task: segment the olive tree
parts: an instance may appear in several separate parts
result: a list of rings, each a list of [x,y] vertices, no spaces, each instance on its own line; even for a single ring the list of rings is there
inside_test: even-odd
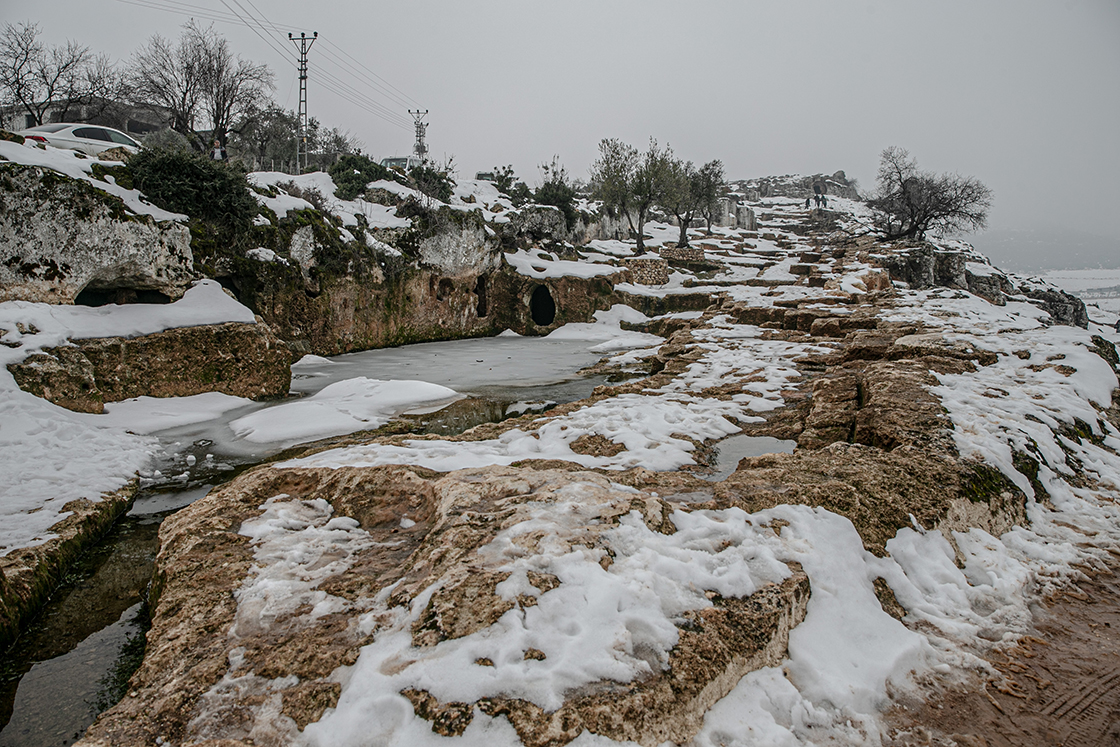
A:
[[[600,142],[600,157],[591,165],[592,194],[603,202],[603,209],[611,216],[624,215],[636,242],[636,254],[644,254],[644,225],[652,208],[662,202],[670,177],[671,165],[674,159],[671,147],[661,148],[652,137],[646,152],[641,154],[634,147],[614,139],[605,139]]]
[[[905,149],[893,146],[882,151],[877,178],[877,190],[868,203],[875,215],[874,223],[884,239],[923,238],[927,232],[948,235],[985,227],[991,202],[991,191],[977,179],[953,174],[936,174],[919,170],[915,161]]]
[[[723,167],[721,161],[715,159],[696,169],[692,163],[670,158],[665,171],[665,185],[660,203],[661,207],[673,215],[677,220],[680,230],[677,247],[688,247],[687,229],[697,212],[706,219],[710,232],[712,216],[723,187]]]
[[[708,232],[710,233],[713,219],[717,208],[719,199],[724,192],[725,182],[723,163],[719,158],[706,163],[695,172],[693,179],[693,187],[697,203],[697,210],[705,220]]]
[[[661,200],[661,206],[675,217],[681,230],[676,247],[688,247],[687,230],[699,206],[695,187],[696,169],[691,161],[685,161],[673,158],[666,165],[664,188]]]

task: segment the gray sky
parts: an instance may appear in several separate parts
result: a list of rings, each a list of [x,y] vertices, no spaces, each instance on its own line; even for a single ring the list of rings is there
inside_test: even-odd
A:
[[[671,144],[678,155],[699,162],[721,158],[729,178],[844,170],[871,188],[881,149],[892,144],[907,148],[923,168],[976,176],[994,190],[992,229],[1058,229],[1075,224],[1084,231],[1120,240],[1117,201],[1120,147],[1120,1],[944,0],[923,3],[894,0],[666,3],[659,0],[408,2],[253,0],[273,25],[320,32],[310,56],[309,110],[325,124],[350,130],[373,156],[407,153],[412,145],[412,129],[390,124],[324,87],[339,78],[407,120],[405,107],[330,64],[348,54],[407,96],[404,104],[430,109],[428,143],[435,158],[454,155],[461,176],[509,162],[532,186],[539,178],[537,165],[557,154],[573,176],[584,178],[602,137],[617,137],[642,148],[650,136]],[[152,33],[175,37],[188,16],[109,0],[3,0],[3,22],[35,21],[51,44],[70,38],[124,60]],[[298,101],[293,52],[284,57],[242,24],[215,23],[242,56],[269,64],[277,74],[276,101],[292,109]],[[139,0],[212,15],[255,10],[248,0]],[[292,48],[276,33],[276,47]]]

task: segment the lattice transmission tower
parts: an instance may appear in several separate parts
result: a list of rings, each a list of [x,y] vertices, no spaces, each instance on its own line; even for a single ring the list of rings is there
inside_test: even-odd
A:
[[[414,146],[414,153],[422,162],[427,160],[428,149],[425,140],[426,131],[428,123],[423,122],[423,117],[428,114],[428,110],[413,110],[409,109],[408,113],[413,116],[414,120],[416,139]]]

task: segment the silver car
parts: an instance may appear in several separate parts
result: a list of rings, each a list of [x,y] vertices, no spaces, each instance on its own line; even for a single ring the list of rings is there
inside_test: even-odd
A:
[[[16,133],[28,139],[60,148],[74,150],[93,156],[112,148],[122,147],[132,153],[138,153],[142,145],[122,132],[112,128],[80,123],[54,123],[24,129]]]

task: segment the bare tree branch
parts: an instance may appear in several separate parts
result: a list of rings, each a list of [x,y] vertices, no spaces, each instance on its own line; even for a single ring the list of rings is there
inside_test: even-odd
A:
[[[875,224],[885,239],[922,238],[929,232],[948,235],[985,227],[991,200],[991,191],[975,178],[951,174],[938,175],[918,170],[916,163],[905,149],[892,146],[882,151],[878,175],[878,186],[875,194],[868,203],[875,212]]]
[[[59,121],[93,118],[120,94],[120,76],[105,55],[92,55],[88,48],[71,41],[62,46],[46,47],[38,39],[40,31],[37,25],[24,23],[19,25],[6,24],[0,34],[0,96],[5,104],[16,105],[27,113],[36,126],[42,124],[47,111],[56,110]],[[79,114],[78,107],[100,106],[100,108]]]

